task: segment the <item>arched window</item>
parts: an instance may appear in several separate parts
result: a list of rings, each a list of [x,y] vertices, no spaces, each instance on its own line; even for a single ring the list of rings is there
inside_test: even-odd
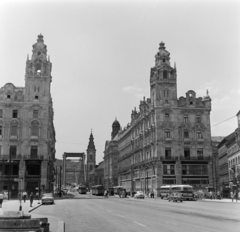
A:
[[[18,122],[17,121],[13,121],[11,124],[11,128],[10,135],[13,136],[17,136],[17,132]]]
[[[163,73],[163,79],[167,79],[168,78],[168,74],[167,70],[164,70]]]
[[[31,124],[31,135],[34,136],[39,136],[39,122],[37,121],[33,121]]]

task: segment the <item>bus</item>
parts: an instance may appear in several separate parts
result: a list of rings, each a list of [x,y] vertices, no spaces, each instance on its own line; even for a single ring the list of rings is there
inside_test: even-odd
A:
[[[103,197],[104,193],[104,186],[102,185],[94,185],[96,186],[92,186],[92,195],[102,195]]]
[[[86,194],[87,193],[87,189],[86,186],[79,186],[78,189],[79,194]]]
[[[184,200],[193,200],[194,196],[193,187],[190,185],[165,185],[160,187],[160,196],[162,200],[165,196],[166,198],[168,197],[170,193],[174,193],[175,192],[181,193]]]
[[[119,195],[119,191],[120,192],[125,189],[123,186],[115,186],[113,187],[114,195]]]

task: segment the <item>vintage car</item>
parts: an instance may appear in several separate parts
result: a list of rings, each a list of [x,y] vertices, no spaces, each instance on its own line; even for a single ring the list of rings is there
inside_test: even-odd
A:
[[[181,203],[183,201],[182,194],[180,193],[171,193],[170,195],[169,193],[168,199],[169,203],[171,201],[176,202],[180,201]]]
[[[134,196],[134,198],[139,199],[137,198],[144,199],[144,197],[145,197],[143,192],[141,191],[137,191]]]
[[[54,204],[54,197],[52,193],[44,193],[41,199],[42,205],[45,204]]]

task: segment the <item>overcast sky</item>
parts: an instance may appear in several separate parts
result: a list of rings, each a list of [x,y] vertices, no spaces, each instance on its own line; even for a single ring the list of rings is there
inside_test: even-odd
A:
[[[233,132],[237,126],[237,120],[235,116],[240,109],[240,1],[227,0],[223,1],[184,1],[180,0],[152,1],[70,1],[21,1],[1,0],[0,5],[0,88],[9,82],[18,87],[23,87],[27,54],[32,55],[32,45],[37,41],[37,35],[42,34],[52,62],[52,93],[54,112],[54,121],[56,132],[56,158],[62,158],[63,152],[86,152],[90,134],[92,129],[97,152],[97,162],[103,160],[105,141],[111,139],[112,124],[116,117],[123,128],[130,122],[132,109],[139,107],[140,100],[150,97],[150,68],[154,66],[154,57],[158,50],[161,40],[165,43],[166,48],[171,54],[171,65],[177,64],[178,97],[183,96],[189,90],[193,90],[197,93],[197,97],[205,97],[207,88],[212,101],[211,122],[212,136],[225,136]],[[216,124],[232,117],[233,118],[216,126]]]

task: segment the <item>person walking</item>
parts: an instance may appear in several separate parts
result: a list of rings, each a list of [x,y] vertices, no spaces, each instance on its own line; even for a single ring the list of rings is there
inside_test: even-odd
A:
[[[2,204],[3,202],[4,196],[3,192],[0,192],[0,208],[2,208]]]
[[[37,197],[35,197],[38,202],[38,204],[40,204],[39,199],[39,193],[37,191],[35,196]]]
[[[231,198],[233,203],[234,195],[234,194],[231,190],[230,195]]]
[[[152,190],[150,195],[152,199],[153,197],[154,199],[154,191]]]
[[[31,208],[33,203],[34,197],[33,192],[32,191],[29,197],[30,201],[30,206]]]
[[[27,192],[25,190],[22,195],[23,197],[24,203],[25,203],[27,196]]]

